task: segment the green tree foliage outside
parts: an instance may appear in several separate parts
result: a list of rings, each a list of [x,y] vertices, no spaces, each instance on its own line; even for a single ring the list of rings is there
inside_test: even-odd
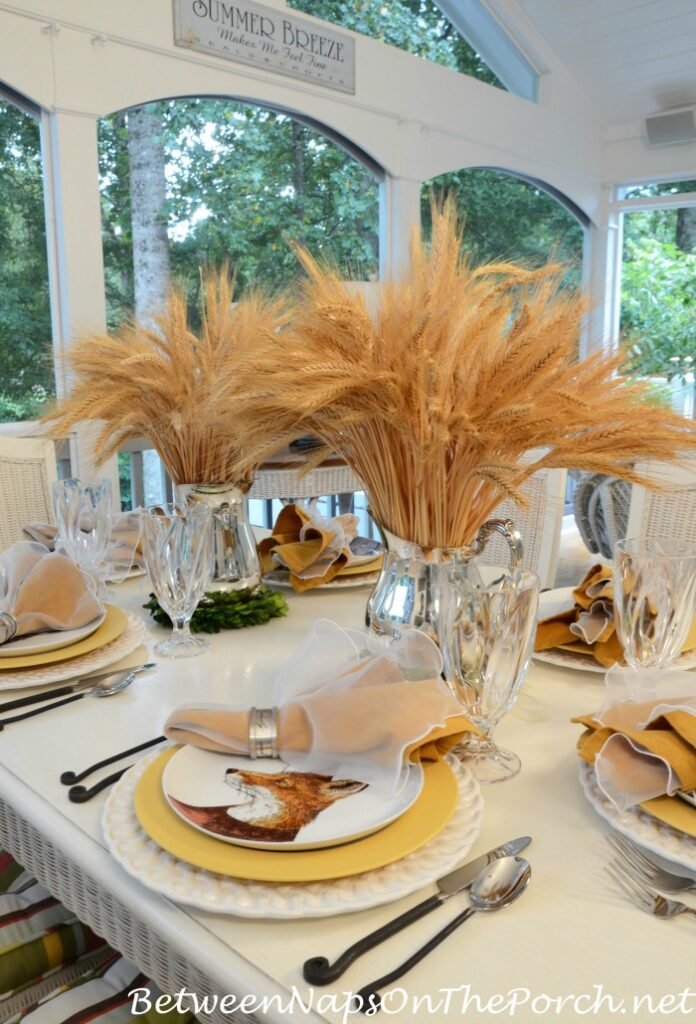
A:
[[[494,73],[456,29],[432,0],[288,0],[289,7],[373,38],[500,88],[505,88]]]
[[[568,267],[566,279],[570,285],[579,285],[582,265],[584,230],[575,217],[553,197],[543,190],[510,174],[484,168],[467,168],[442,175],[425,184],[422,191],[422,221],[426,234],[430,229],[431,197],[438,199],[447,194],[454,195],[465,222],[463,245],[475,264],[501,260],[520,262],[529,266],[539,266],[551,259],[562,263]]]
[[[291,284],[299,271],[290,241],[306,244],[312,252],[332,257],[343,271],[363,280],[376,277],[378,269],[378,183],[370,171],[338,145],[286,115],[230,100],[193,98],[152,104],[161,117],[166,156],[167,202],[163,215],[167,218],[173,275],[195,286],[200,266],[228,263],[235,269],[239,289],[257,285],[274,290]],[[113,326],[133,308],[132,253],[127,147],[127,112],[100,120],[100,148],[105,265],[109,324]]]
[[[39,125],[36,120],[9,101],[0,100],[0,422],[18,421],[39,415],[47,399],[54,391],[45,222]]]
[[[687,374],[693,373],[696,362],[696,251],[685,251],[676,243],[690,237],[689,222],[695,211],[681,208],[628,213],[624,218],[624,259],[622,273],[621,335],[630,352],[630,369],[638,375],[664,377],[670,380],[685,380]]]

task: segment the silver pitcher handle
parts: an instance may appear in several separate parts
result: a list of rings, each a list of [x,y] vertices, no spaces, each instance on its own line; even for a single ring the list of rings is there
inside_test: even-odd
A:
[[[510,520],[491,519],[485,522],[481,527],[471,547],[473,554],[477,555],[482,553],[488,541],[493,533],[500,533],[508,543],[510,554],[511,569],[515,570],[521,567],[524,552],[521,534]]]

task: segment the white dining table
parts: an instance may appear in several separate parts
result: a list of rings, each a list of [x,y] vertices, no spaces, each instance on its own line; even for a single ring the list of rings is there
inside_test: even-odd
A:
[[[104,794],[83,805],[70,804],[59,776],[159,734],[169,712],[183,702],[225,702],[238,707],[268,703],[273,678],[317,618],[328,618],[346,627],[363,628],[367,590],[347,589],[288,594],[289,615],[264,625],[211,636],[211,651],[193,659],[165,661],[114,698],[84,700],[8,727],[0,737],[0,841],[55,894],[170,992],[197,986],[200,995],[248,997],[242,1009],[227,1013],[233,1002],[197,1015],[204,1021],[308,1022],[362,1020],[349,1006],[347,995],[403,961],[465,906],[466,896],[458,897],[358,960],[335,986],[313,990],[302,980],[302,962],[316,954],[333,958],[352,943],[435,891],[434,885],[389,905],[320,919],[258,920],[201,911],[170,901],[131,878],[109,853],[100,828]],[[474,916],[398,983],[379,1016],[405,1024],[462,1020],[480,1022],[502,1018],[520,1022],[597,1020],[653,1023],[663,1018],[696,1020],[696,922],[687,916],[662,921],[636,909],[614,889],[604,870],[610,858],[606,824],[588,803],[579,784],[576,742],[581,728],[569,721],[574,714],[594,711],[602,701],[603,676],[534,663],[519,704],[499,725],[496,738],[521,756],[523,768],[517,778],[485,788],[482,828],[466,860],[514,837],[529,834],[534,838],[526,853],[533,875],[526,894],[505,911]],[[113,588],[117,603],[145,619],[146,583],[140,578]],[[150,642],[165,632],[151,625]],[[129,664],[144,659],[142,650],[129,657]]]

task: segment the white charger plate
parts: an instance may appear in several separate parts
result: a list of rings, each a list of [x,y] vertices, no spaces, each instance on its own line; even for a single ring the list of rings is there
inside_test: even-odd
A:
[[[538,661],[591,673],[604,675],[608,669],[596,662],[591,656],[558,648],[554,648],[547,650],[533,652],[533,658]],[[537,620],[542,621],[574,606],[573,587],[567,588],[558,588],[540,594],[539,607]],[[670,665],[668,669],[687,670],[696,667],[696,649],[683,654]]]
[[[104,620],[107,612],[103,610],[99,616],[82,626],[69,630],[45,632],[20,637],[0,646],[0,658],[37,654],[60,649],[82,640],[94,633]]]
[[[579,766],[579,775],[584,794],[594,809],[615,829],[646,849],[677,864],[696,872],[696,839],[667,825],[638,807],[619,812],[598,786],[593,767],[581,759]]]
[[[423,787],[423,771],[420,763],[406,766],[402,784],[394,797],[382,798],[371,786],[348,779],[319,780],[315,774],[295,771],[279,759],[259,759],[251,763],[248,758],[207,751],[184,745],[165,766],[162,782],[163,793],[172,810],[190,826],[218,840],[255,849],[293,851],[319,849],[338,845],[364,837],[385,827],[406,812],[419,796]],[[253,838],[254,828],[263,823],[258,819],[281,805],[284,800],[303,799],[303,790],[320,807],[322,802],[327,805],[291,839],[284,840],[267,835],[263,838]],[[214,817],[217,828],[206,827],[202,820]]]
[[[449,759],[457,781],[459,800],[453,817],[439,835],[429,843],[398,861],[382,868],[333,881],[305,883],[264,883],[234,879],[195,867],[163,851],[141,828],[134,811],[134,793],[143,772],[161,753],[161,749],[140,759],[111,790],[103,810],[102,827],[108,848],[127,873],[149,888],[172,900],[210,912],[250,918],[287,919],[331,916],[365,909],[398,900],[434,882],[463,862],[480,831],[483,809],[483,802],[479,785],[469,770],[455,759]]]
[[[2,672],[0,676],[0,692],[52,684],[61,681],[91,674],[118,661],[134,651],[146,639],[147,629],[143,622],[129,613],[127,627],[121,635],[109,643],[85,654],[61,662],[28,668]]]

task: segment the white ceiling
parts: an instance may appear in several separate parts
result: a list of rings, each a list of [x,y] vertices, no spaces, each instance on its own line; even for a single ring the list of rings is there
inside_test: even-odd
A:
[[[574,79],[593,106],[601,123],[605,126],[641,120],[646,116],[675,106],[696,104],[696,0],[512,0],[518,9],[528,20]]]

